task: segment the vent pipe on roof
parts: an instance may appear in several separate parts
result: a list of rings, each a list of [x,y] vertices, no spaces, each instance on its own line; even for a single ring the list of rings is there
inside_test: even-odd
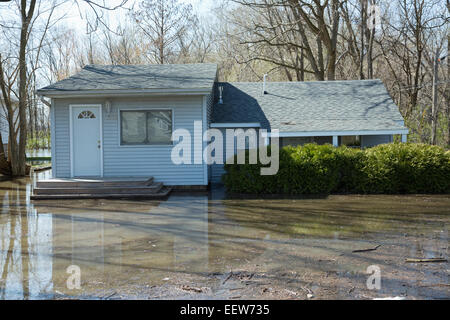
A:
[[[266,90],[266,82],[267,74],[264,74],[263,77],[263,88],[262,92],[263,94],[267,94],[268,92]]]
[[[219,91],[219,104],[223,104],[223,86],[220,86],[218,87]]]

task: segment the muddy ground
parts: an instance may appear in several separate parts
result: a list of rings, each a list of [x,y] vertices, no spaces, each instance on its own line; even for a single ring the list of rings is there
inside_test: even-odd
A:
[[[407,258],[439,258],[448,261],[450,198],[446,195],[412,195],[384,196],[334,195],[326,197],[295,199],[238,199],[227,196],[221,188],[215,188],[208,194],[173,194],[165,201],[98,200],[29,202],[31,180],[0,181],[0,198],[2,202],[0,217],[0,299],[367,299],[393,297],[405,299],[450,299],[449,261],[430,263],[406,263]],[[380,269],[380,289],[369,290],[367,286],[369,266]],[[67,269],[76,266],[81,272],[79,289],[70,285],[72,279]]]

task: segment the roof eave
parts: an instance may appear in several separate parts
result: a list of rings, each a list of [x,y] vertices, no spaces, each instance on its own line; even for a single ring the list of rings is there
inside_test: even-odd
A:
[[[380,135],[403,134],[409,134],[409,128],[396,128],[394,129],[370,130],[353,130],[331,131],[299,131],[293,132],[285,131],[281,131],[275,136],[282,137],[299,137],[322,136],[337,136],[368,135]],[[273,135],[272,132],[266,133],[269,137]]]
[[[180,89],[176,88],[164,89],[133,89],[111,90],[72,90],[74,91],[66,90],[50,90],[40,89],[35,92],[40,96],[43,96],[51,98],[60,98],[83,97],[89,97],[93,96],[98,97],[116,97],[139,96],[183,95],[205,95],[211,93],[212,87],[208,88],[187,88]]]

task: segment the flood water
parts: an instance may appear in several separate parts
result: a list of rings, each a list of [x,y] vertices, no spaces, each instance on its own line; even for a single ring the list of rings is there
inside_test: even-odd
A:
[[[28,157],[51,157],[51,150],[49,149],[39,149],[35,150],[27,150],[26,154],[27,156]]]
[[[54,299],[77,298],[86,299],[173,298],[203,299],[214,298],[237,299],[244,298],[305,299],[308,293],[314,299],[364,299],[399,296],[409,299],[450,299],[449,263],[405,263],[406,258],[448,258],[450,199],[447,195],[427,196],[356,196],[340,195],[311,199],[227,199],[222,188],[215,188],[209,193],[173,194],[165,201],[99,200],[30,201],[31,179],[0,182],[0,299]],[[369,266],[378,266],[381,278],[381,289],[369,290],[366,283],[369,275],[365,272]],[[80,269],[80,287],[74,288],[68,270]],[[351,251],[378,247],[376,250],[355,253]]]

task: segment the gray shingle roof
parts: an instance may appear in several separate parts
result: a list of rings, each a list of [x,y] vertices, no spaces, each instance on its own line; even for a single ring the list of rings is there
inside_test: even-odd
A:
[[[406,129],[402,123],[403,119],[397,107],[392,100],[380,79],[356,81],[298,82],[268,82],[266,86],[268,94],[262,95],[262,82],[254,83],[218,83],[218,86],[223,86],[223,104],[215,103],[212,116],[212,123],[229,123],[260,122],[262,128],[271,129],[278,129],[282,132],[344,131],[398,130]]]
[[[161,89],[205,89],[212,88],[217,72],[217,64],[173,64],[171,65],[87,65],[78,73],[70,77],[38,90],[39,94],[51,91],[83,91],[92,90],[96,91],[111,90],[132,90]]]

